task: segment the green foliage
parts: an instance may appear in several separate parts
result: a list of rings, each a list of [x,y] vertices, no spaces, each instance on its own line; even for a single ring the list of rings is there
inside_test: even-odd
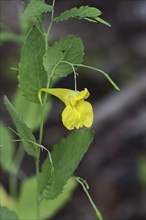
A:
[[[8,172],[13,173],[15,172],[15,167],[13,163],[13,157],[15,149],[15,145],[12,142],[13,139],[11,134],[9,130],[4,124],[5,123],[0,122],[0,156],[1,154],[0,159],[0,164],[3,169]]]
[[[76,90],[76,69],[79,67],[84,67],[98,71],[103,74],[116,89],[119,89],[111,79],[104,71],[82,64],[84,53],[84,47],[81,39],[72,35],[64,38],[56,42],[51,46],[48,47],[48,40],[50,36],[50,31],[54,22],[60,22],[71,18],[82,19],[92,22],[99,22],[109,26],[111,25],[100,18],[101,12],[97,8],[86,6],[82,6],[79,8],[73,8],[64,12],[58,17],[54,18],[54,10],[55,0],[52,1],[52,6],[46,4],[44,0],[31,0],[21,18],[21,27],[22,33],[18,38],[9,31],[3,32],[1,38],[2,42],[9,40],[17,42],[21,41],[25,38],[21,53],[18,78],[20,91],[17,92],[14,98],[14,107],[5,95],[4,99],[4,103],[15,126],[18,133],[18,139],[23,143],[25,151],[31,156],[35,158],[36,172],[36,176],[30,178],[23,182],[18,200],[9,197],[2,187],[3,199],[4,204],[13,208],[21,219],[39,219],[50,218],[61,208],[70,197],[75,187],[75,183],[71,177],[78,166],[81,160],[88,149],[93,139],[93,135],[92,130],[88,128],[84,129],[80,129],[73,132],[54,146],[51,154],[42,143],[44,122],[48,114],[51,104],[50,100],[45,95],[45,102],[49,101],[49,104],[40,105],[38,97],[38,91],[42,88],[47,87],[51,87],[55,80],[68,75],[73,72],[74,74],[75,92]],[[10,183],[11,193],[15,195],[17,184],[17,177],[19,166],[22,160],[24,151],[17,152],[15,159],[16,168],[13,164],[14,147],[12,143],[12,138],[8,130],[1,123],[0,126],[2,131],[1,146],[1,151],[2,155],[1,164],[6,171],[13,172],[15,171],[15,175],[11,174]],[[18,220],[17,216],[6,208],[1,208],[1,220],[12,219]],[[75,179],[81,184],[98,216],[99,213],[88,192],[88,187],[84,180],[80,178]],[[46,150],[48,155],[43,164],[40,172],[40,152],[39,148]],[[43,24],[46,12],[51,12],[51,19],[46,32],[45,32]],[[37,143],[32,131],[40,126],[39,137],[39,142]]]
[[[58,22],[70,19],[70,18],[83,19],[88,18],[93,19],[100,15],[101,15],[101,11],[96,8],[87,6],[82,6],[79,8],[73,8],[69,10],[67,10],[61,13],[59,17],[55,17],[54,20],[56,22]]]
[[[72,67],[69,65],[65,63],[60,63],[63,61],[67,61],[67,62],[80,64],[83,60],[84,52],[84,47],[82,42],[81,39],[74,36],[68,36],[56,42],[50,47],[48,49],[45,55],[44,54],[44,59],[43,61],[44,67],[47,72],[49,76],[55,76],[62,77],[66,76],[72,72],[73,72]]]
[[[31,177],[23,182],[22,185],[20,193],[20,196],[16,207],[16,211],[21,220],[27,219],[32,220],[37,219],[36,214],[37,210],[36,203],[33,201],[36,201],[36,179],[35,177]],[[52,200],[42,200],[40,204],[40,219],[51,218],[55,213],[61,209],[70,198],[76,186],[76,184],[73,178],[70,178],[64,188],[63,193],[59,195],[56,199]]]
[[[34,102],[39,103],[38,96],[38,90],[43,87],[46,86],[47,79],[47,75],[45,71],[42,63],[43,61],[43,56],[45,53],[45,42],[42,33],[35,27],[33,27],[27,37],[21,52],[21,58],[19,66],[19,75],[18,77],[20,90],[21,90],[23,95],[30,101]]]
[[[24,146],[25,150],[29,155],[34,157],[37,158],[38,154],[38,148],[36,144],[35,145],[36,141],[35,138],[32,133],[31,129],[27,127],[27,126],[24,122],[23,118],[19,115],[15,109],[6,96],[4,98],[4,102],[7,110],[9,113],[14,124],[21,139]]]
[[[13,199],[15,198],[13,198],[9,195],[8,194],[4,187],[1,185],[0,186],[0,206],[4,206],[5,208],[5,205],[8,209],[16,211],[14,210],[15,204],[16,201]]]
[[[19,220],[18,216],[12,211],[11,211],[6,207],[4,207],[0,206],[0,219],[3,220]]]
[[[52,10],[52,6],[46,4],[44,0],[32,0],[27,6],[26,11],[25,9],[24,16],[27,17],[37,17],[44,13],[51,12]]]
[[[43,199],[44,198],[49,199],[53,199],[58,196],[61,192],[67,180],[70,178],[77,167],[82,158],[88,149],[93,139],[93,134],[91,130],[92,129],[81,129],[76,131],[75,131],[68,135],[66,139],[62,139],[59,143],[55,145],[51,154],[52,159],[54,168],[54,172],[53,179],[52,178],[52,168],[49,157],[47,157],[42,167],[42,170],[40,178],[40,187]]]
[[[79,19],[79,20],[84,19],[91,22],[97,22],[97,21],[104,24],[108,26],[112,26],[109,23],[98,17],[102,14],[101,11],[94,7],[84,6],[79,7],[81,8],[73,8],[69,10],[67,10],[61,13],[60,16],[56,17],[55,17],[53,21],[55,22],[59,22],[70,19],[70,18],[74,18]]]
[[[112,26],[107,22],[99,17],[98,17],[96,18],[95,19],[95,20],[110,27]]]
[[[41,116],[40,111],[41,113],[41,108],[42,108],[40,104],[34,103],[29,101],[23,96],[19,90],[15,93],[14,100],[14,106],[18,113],[23,116],[24,121],[28,127],[29,127],[33,130],[34,130],[38,129],[41,121]],[[47,118],[52,107],[52,103],[50,98],[46,104],[44,104],[44,123]]]

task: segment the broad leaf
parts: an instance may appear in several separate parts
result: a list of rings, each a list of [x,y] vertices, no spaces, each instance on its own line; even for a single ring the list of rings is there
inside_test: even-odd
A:
[[[11,211],[6,207],[4,207],[0,206],[0,219],[3,220],[19,220],[18,216],[12,211]]]
[[[17,214],[19,215],[21,219],[26,219],[33,220],[37,219],[36,214],[37,210],[36,203],[36,179],[35,177],[31,177],[23,182],[22,185],[20,192],[20,195],[16,209],[17,210]],[[76,183],[74,179],[72,178],[70,178],[64,188],[63,193],[53,200],[42,200],[40,204],[40,219],[49,219],[54,216],[65,204],[70,198],[76,186]]]
[[[12,142],[13,138],[10,132],[6,126],[5,127],[4,123],[0,122],[0,156],[1,154],[0,159],[0,164],[3,169],[8,172],[13,172],[14,174],[15,170],[15,167],[13,163],[13,158],[15,149],[15,145]]]
[[[97,22],[97,21],[104,24],[108,26],[112,26],[109,23],[98,17],[102,14],[100,10],[94,7],[84,6],[79,7],[81,8],[73,8],[69,10],[67,10],[61,13],[59,17],[54,18],[54,22],[59,22],[70,19],[70,18],[74,18],[79,19],[79,20],[84,19],[91,22]]]
[[[52,169],[49,158],[48,156],[42,167],[42,170],[40,178],[40,186],[43,199],[44,198],[48,199],[52,199],[58,196],[61,192],[67,180],[70,178],[77,167],[82,158],[88,149],[93,139],[93,134],[91,130],[92,129],[80,129],[68,135],[66,139],[62,139],[59,143],[55,145],[51,154],[52,159],[54,168],[54,172],[53,179],[52,178]]]
[[[51,12],[52,10],[52,6],[49,5],[44,2],[44,0],[32,0],[28,5],[24,13],[24,16],[27,17],[35,17],[39,16],[44,13]]]
[[[41,88],[46,86],[47,79],[47,75],[45,71],[42,62],[43,64],[43,56],[45,53],[45,42],[43,37],[40,31],[35,27],[33,27],[27,37],[21,52],[21,58],[19,66],[19,75],[18,77],[20,90],[21,90],[23,95],[30,101],[34,102],[39,103],[38,96],[38,90]]]
[[[43,63],[46,71],[47,71],[48,75],[62,77],[66,76],[72,72],[73,71],[71,66],[70,65],[65,63],[61,63],[62,61],[66,61],[72,63],[80,64],[83,60],[84,52],[84,47],[82,42],[81,39],[74,36],[69,36],[67,37],[62,39],[55,43],[50,47],[48,49],[44,57]]]
[[[22,96],[19,90],[15,93],[13,104],[14,102],[14,106],[20,115],[23,115],[23,118],[27,126],[34,130],[35,130],[39,127],[41,120],[41,113],[40,115],[41,109],[41,105],[39,104],[28,101],[23,95]],[[46,103],[44,107],[44,123],[47,118],[51,109],[52,105],[51,99],[48,100],[50,101]]]
[[[101,11],[96,8],[87,6],[82,6],[79,8],[73,8],[69,10],[67,10],[61,13],[59,17],[54,18],[54,21],[57,22],[58,22],[70,19],[71,18],[81,19],[90,18],[90,19],[92,18],[93,19],[99,16],[100,14],[101,16]]]
[[[24,146],[25,150],[29,155],[35,157],[35,159],[38,155],[38,148],[35,144],[36,142],[35,138],[32,133],[31,129],[27,127],[27,126],[24,122],[23,118],[17,113],[15,109],[6,96],[4,97],[4,101],[6,108],[8,111],[15,126]]]

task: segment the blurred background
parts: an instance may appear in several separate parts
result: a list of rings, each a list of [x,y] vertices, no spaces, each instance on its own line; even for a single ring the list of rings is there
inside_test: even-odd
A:
[[[86,21],[79,21],[71,19],[67,21],[54,25],[51,34],[51,40],[52,42],[73,33],[84,41],[85,53],[84,63],[101,69],[108,73],[120,88],[120,92],[116,91],[106,80],[103,76],[96,72],[85,69],[79,69],[78,88],[80,90],[87,87],[91,94],[89,100],[93,104],[95,116],[93,127],[95,138],[90,148],[75,173],[76,175],[86,179],[90,187],[90,192],[93,199],[103,216],[104,220],[144,220],[146,216],[146,201],[145,197],[146,187],[146,174],[145,169],[146,165],[145,144],[146,119],[145,110],[145,101],[146,82],[145,73],[146,37],[145,33],[146,11],[146,1],[140,0],[56,0],[56,15],[65,10],[74,7],[78,7],[82,5],[88,5],[96,7],[103,12],[102,18],[109,22],[112,26],[111,28],[99,23],[90,23]],[[17,86],[17,72],[9,68],[12,67],[17,67],[20,57],[20,49],[19,40],[15,36],[11,43],[9,38],[1,38],[1,77],[0,84],[1,94],[6,94],[12,100]],[[95,220],[96,218],[94,213],[81,187],[78,186],[70,201],[66,205],[63,209],[54,216],[53,220]],[[53,107],[50,113],[49,119],[45,122],[44,140],[44,145],[49,147],[60,139],[70,133],[62,126],[61,117],[61,113],[63,109],[63,104],[53,97]],[[25,6],[26,1],[14,0],[1,0],[1,23],[3,27],[9,29],[19,36],[21,31],[20,24],[20,14],[21,8]],[[35,169],[31,164],[31,158],[26,157],[22,165],[24,173],[27,175],[33,174]],[[57,83],[56,87],[62,87],[73,88],[73,77],[69,76],[62,79]],[[11,123],[3,104],[3,95],[0,100],[2,120],[6,123]],[[2,172],[3,184],[7,185],[7,175]],[[51,133],[51,137],[47,138],[49,133]],[[47,1],[49,4],[53,1]],[[36,130],[35,134],[38,135]]]

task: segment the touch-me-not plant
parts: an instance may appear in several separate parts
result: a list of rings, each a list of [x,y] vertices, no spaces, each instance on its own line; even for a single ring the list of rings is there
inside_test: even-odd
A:
[[[95,23],[99,22],[110,27],[110,24],[101,18],[101,11],[95,7],[85,6],[70,9],[63,12],[58,16],[55,15],[55,0],[52,1],[52,5],[48,5],[44,0],[31,0],[27,5],[25,10],[22,16],[23,30],[20,40],[22,43],[20,61],[17,69],[18,73],[18,89],[12,104],[5,95],[4,100],[5,106],[13,122],[15,129],[8,129],[2,122],[0,125],[4,138],[1,138],[1,163],[2,169],[10,175],[10,191],[11,195],[7,196],[4,188],[0,187],[3,197],[2,197],[0,210],[2,219],[6,220],[10,218],[22,220],[27,219],[39,220],[41,219],[50,218],[67,202],[76,186],[76,181],[82,186],[99,220],[103,219],[89,193],[89,187],[86,181],[79,177],[74,177],[74,172],[88,149],[93,140],[93,132],[91,128],[94,119],[94,115],[92,105],[86,100],[90,94],[87,88],[79,92],[77,88],[77,71],[78,67],[90,69],[101,73],[111,84],[116,90],[120,90],[107,73],[100,69],[83,64],[84,50],[84,46],[82,40],[74,35],[70,35],[57,41],[52,44],[49,42],[51,30],[54,24],[71,19],[84,20]],[[74,130],[66,137],[62,139],[52,147],[50,152],[48,147],[43,145],[44,141],[44,123],[49,115],[49,110],[51,107],[51,99],[47,97],[48,94],[55,96],[61,100],[65,105],[62,115],[62,121],[64,126],[70,130]],[[36,172],[33,176],[29,177],[24,181],[20,183],[20,191],[17,190],[17,180],[19,176],[20,166],[26,152],[32,159],[32,163],[34,163]],[[54,78],[58,80],[62,77],[66,77],[70,74],[74,74],[74,89],[64,88],[54,88]],[[50,21],[46,31],[44,24],[46,14],[50,14]],[[40,160],[42,150],[46,151],[46,157],[44,161]],[[15,155],[13,148],[15,142],[20,143]],[[39,136],[35,132],[37,128],[39,131]],[[14,134],[18,139],[13,139]],[[47,140],[50,134],[47,135]]]

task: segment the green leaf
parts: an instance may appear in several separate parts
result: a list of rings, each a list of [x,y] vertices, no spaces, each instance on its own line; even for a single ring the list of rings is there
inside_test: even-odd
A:
[[[49,157],[47,157],[42,167],[42,171],[40,177],[40,191],[42,195],[42,197],[48,199],[52,199],[58,196],[61,192],[67,180],[70,178],[77,167],[82,158],[88,149],[93,139],[93,134],[91,130],[92,129],[81,129],[76,131],[75,131],[69,135],[68,135],[66,139],[62,139],[59,143],[55,145],[51,154],[52,159],[54,168],[54,172],[53,179],[52,178],[52,167],[50,163]]]
[[[55,18],[54,17],[54,22],[58,22],[70,19],[70,18],[83,19],[87,18],[92,19],[93,19],[99,16],[100,14],[101,16],[101,11],[96,8],[87,6],[82,6],[79,8],[73,8],[69,10],[67,10],[61,13],[60,16],[59,16]]]
[[[98,17],[96,18],[95,19],[95,20],[110,27],[112,26],[107,22],[99,17]]]
[[[45,55],[44,56],[43,62],[45,70],[47,71],[48,75],[53,76],[63,77],[68,75],[69,74],[73,71],[71,66],[65,63],[60,63],[63,61],[67,61],[67,62],[80,64],[83,60],[84,52],[84,47],[82,42],[81,39],[74,36],[69,36],[67,37],[62,39],[57,42],[56,42],[50,47],[48,49]]]
[[[2,185],[0,185],[0,205],[2,206],[6,206],[8,209],[13,210],[14,210],[14,208],[16,204],[16,200],[10,196]]]
[[[104,20],[98,17],[102,14],[100,10],[94,7],[84,6],[79,7],[81,8],[73,8],[69,10],[67,10],[61,13],[59,17],[54,18],[54,22],[58,23],[59,22],[70,19],[70,18],[74,18],[79,19],[79,20],[84,19],[91,22],[95,22],[96,23],[97,21],[110,27],[112,26],[107,22]]]
[[[35,159],[38,155],[38,148],[36,144],[35,145],[36,141],[35,138],[32,133],[31,129],[27,127],[27,126],[24,122],[23,118],[19,115],[15,109],[6,96],[4,97],[4,101],[6,108],[8,111],[15,126],[24,146],[25,150],[29,155],[35,157]]]
[[[39,16],[44,13],[51,12],[52,10],[52,6],[49,5],[44,2],[44,0],[32,0],[28,5],[24,13],[24,16],[27,17],[35,17]]]
[[[21,90],[23,95],[30,101],[34,102],[39,103],[38,96],[38,90],[43,87],[46,87],[47,79],[47,75],[44,69],[43,64],[43,56],[45,53],[45,42],[43,37],[40,31],[35,27],[33,27],[27,37],[23,47],[22,49],[21,58],[19,66],[19,73],[18,77],[20,90]]]
[[[3,220],[19,220],[18,216],[12,211],[11,211],[6,207],[4,207],[0,206],[0,219]]]
[[[31,177],[23,182],[22,185],[20,193],[20,195],[16,209],[17,210],[17,214],[19,215],[21,219],[27,219],[32,220],[37,219],[36,214],[36,208],[37,210],[36,203],[36,179],[35,177]],[[63,193],[59,195],[56,199],[52,200],[42,200],[40,204],[40,219],[47,219],[53,217],[65,204],[70,198],[76,186],[76,183],[74,179],[72,178],[70,178],[64,188]]]
[[[41,109],[41,105],[36,103],[33,103],[29,101],[21,94],[20,90],[17,90],[14,97],[14,101],[13,101],[15,109],[17,110],[20,115],[23,115],[23,118],[27,126],[31,128],[32,130],[36,130],[39,126],[41,121],[41,113],[40,115]],[[47,118],[52,107],[52,103],[50,98],[49,97],[49,102],[46,103],[44,107],[44,123]]]
[[[12,142],[13,138],[10,132],[6,126],[5,127],[4,123],[0,122],[0,156],[1,154],[0,159],[0,164],[3,169],[8,172],[15,172],[15,167],[13,161],[13,157],[15,149],[15,145]]]

